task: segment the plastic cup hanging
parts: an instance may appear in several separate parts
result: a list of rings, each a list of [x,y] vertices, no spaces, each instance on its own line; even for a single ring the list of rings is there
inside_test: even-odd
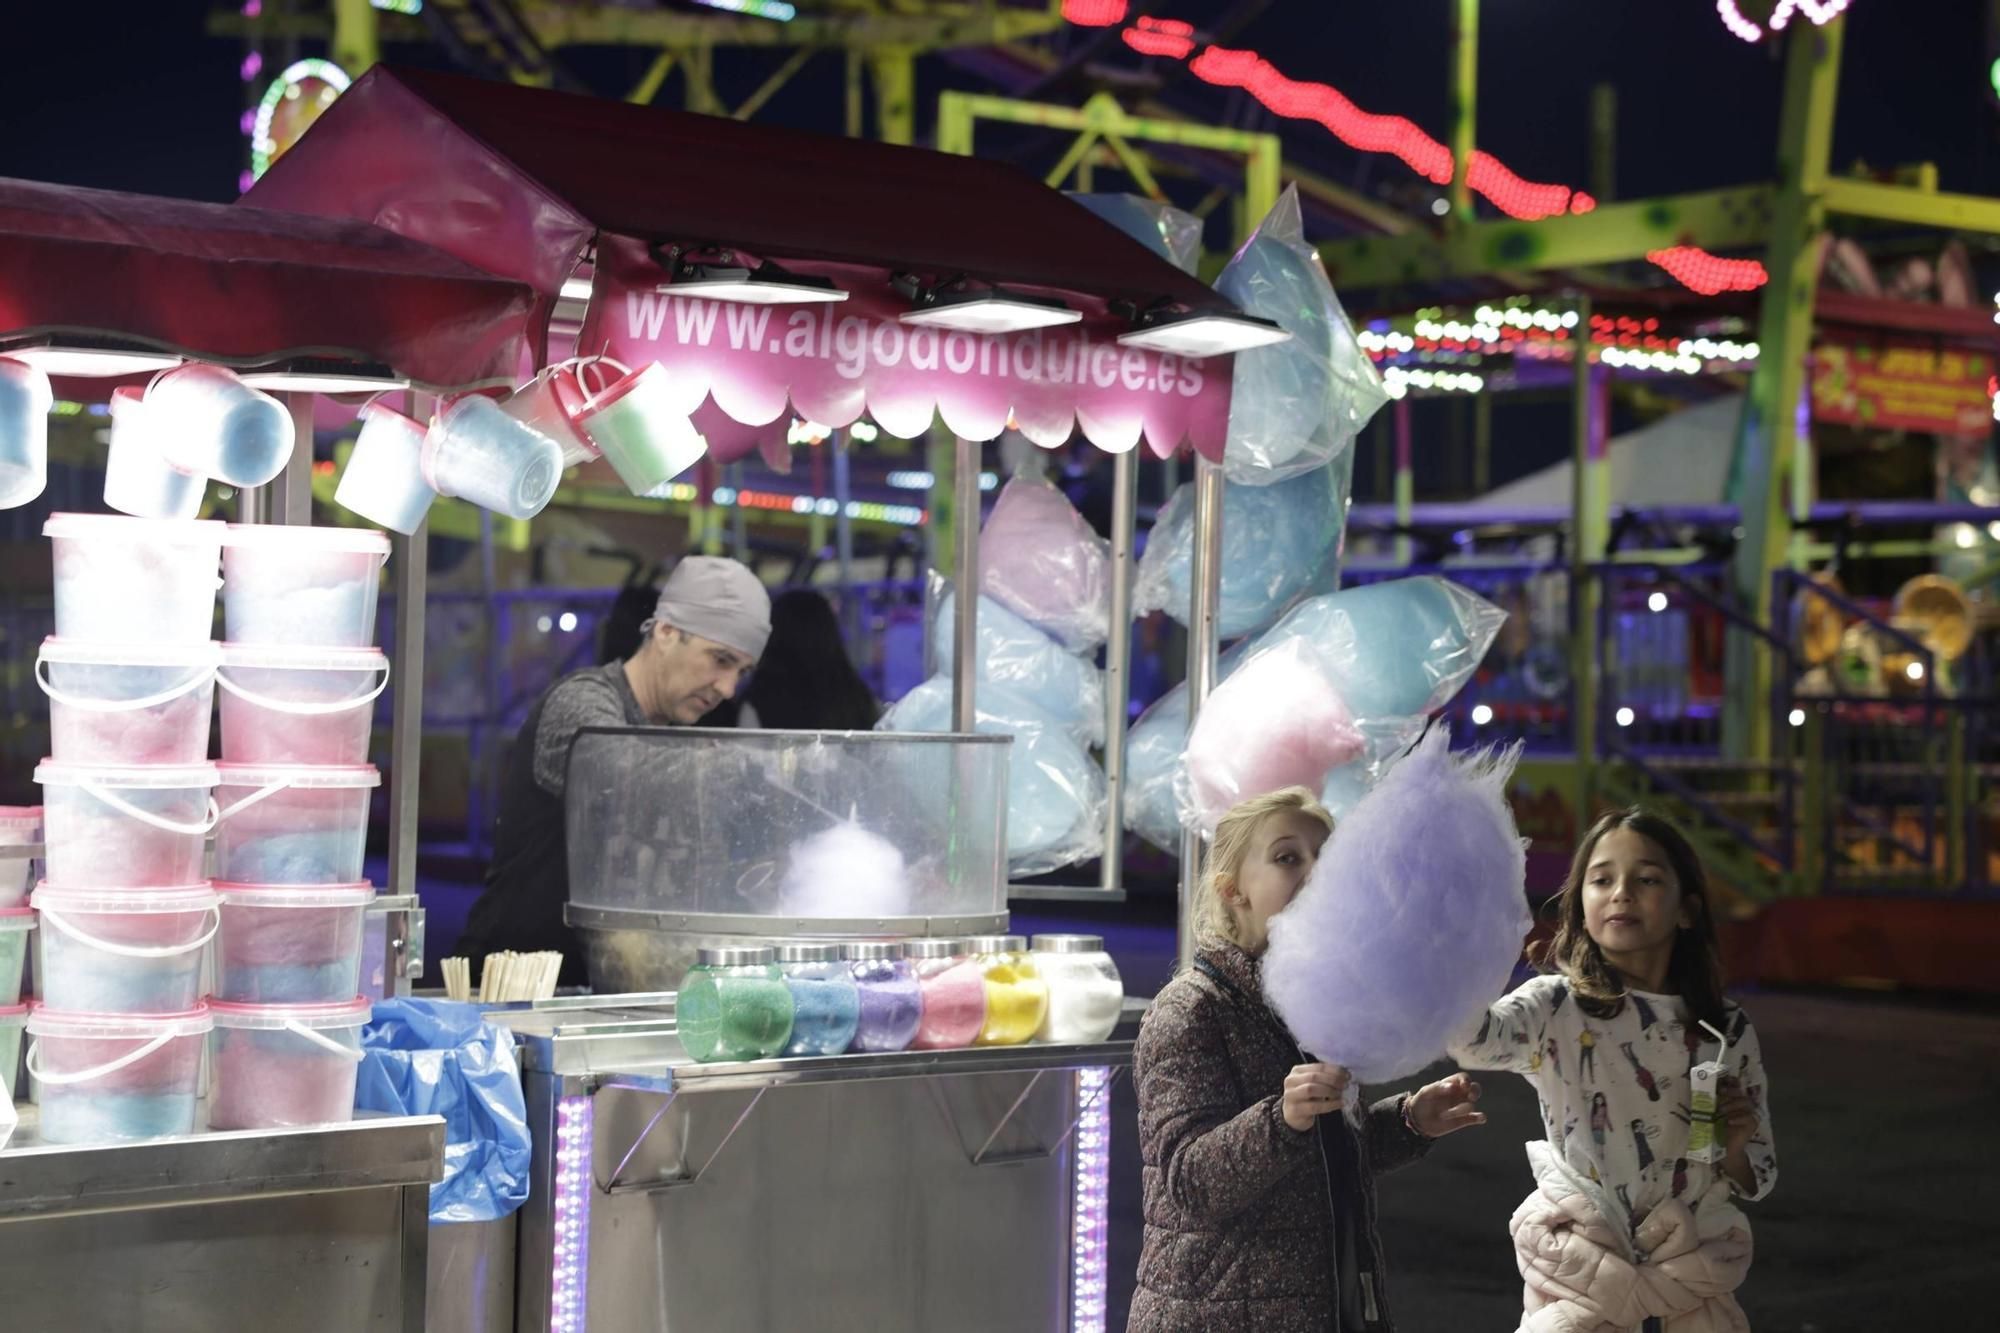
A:
[[[407,535],[412,535],[423,522],[437,494],[425,479],[421,461],[426,431],[421,423],[376,401],[361,410],[362,427],[335,492],[335,501],[346,509],[385,528]]]
[[[0,358],[0,509],[18,507],[39,497],[47,484],[48,415],[53,403],[53,393],[47,375],[37,368],[15,360]]]
[[[576,415],[578,425],[635,495],[646,495],[696,464],[707,452],[707,441],[694,429],[686,413],[678,410],[667,372],[657,361],[628,372],[587,398]],[[586,371],[616,364],[597,360],[578,370],[580,383]]]
[[[143,390],[135,386],[122,386],[113,390],[109,407],[111,422],[104,491],[105,504],[125,514],[147,518],[190,519],[199,514],[207,479],[203,475],[171,462],[151,428]]]
[[[547,505],[559,483],[563,466],[561,449],[556,441],[511,417],[493,400],[476,394],[461,397],[445,407],[430,424],[420,457],[425,482],[440,495],[460,498],[495,513],[521,520],[533,518]]]
[[[273,480],[285,467],[295,446],[296,430],[290,411],[277,398],[245,385],[234,373],[217,366],[189,362],[158,374],[143,395],[149,427],[170,461],[183,470],[210,476],[236,487],[258,487]]]

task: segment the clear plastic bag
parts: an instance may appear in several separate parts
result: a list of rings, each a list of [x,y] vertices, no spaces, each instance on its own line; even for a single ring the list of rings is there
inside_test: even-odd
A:
[[[1102,672],[1082,658],[1068,652],[1052,638],[987,595],[978,599],[977,628],[978,661],[975,676],[982,698],[990,685],[1012,690],[1038,703],[1038,713],[1059,724],[1081,745],[1089,749],[1103,745],[1106,721]],[[932,622],[937,671],[948,677],[955,662],[955,593],[948,581],[933,573],[930,585],[937,611]]]
[[[1258,641],[1261,649],[1295,636],[1310,638],[1326,662],[1356,717],[1378,719],[1421,716],[1445,704],[1475,671],[1506,619],[1506,612],[1459,585],[1436,575],[1357,585],[1300,603]]]
[[[1221,655],[1217,681],[1225,682],[1250,655],[1302,638],[1310,641],[1332,676],[1365,741],[1362,755],[1332,770],[1322,787],[1323,799],[1337,816],[1371,788],[1389,763],[1421,735],[1429,713],[1449,701],[1477,668],[1505,621],[1507,613],[1460,586],[1435,575],[1353,587],[1303,601],[1271,629]],[[1182,683],[1157,700],[1138,720],[1128,736],[1124,826],[1167,851],[1178,849],[1182,814],[1176,788],[1188,740],[1186,688]]]
[[[1276,321],[1294,336],[1289,341],[1236,354],[1224,466],[1229,480],[1250,485],[1268,485],[1327,464],[1345,450],[1388,397],[1380,376],[1358,340],[1313,247],[1305,241],[1295,187],[1290,187],[1218,278],[1214,288],[1245,313]]]
[[[1038,477],[1017,475],[1004,486],[982,530],[979,548],[980,589],[985,596],[1007,608],[1075,654],[1095,651],[1108,637],[1109,603],[1109,542],[1097,535],[1056,486]]]
[[[1068,198],[1145,245],[1190,276],[1197,271],[1202,248],[1202,220],[1192,214],[1142,196],[1119,193],[1068,192]]]
[[[1292,785],[1319,791],[1332,771],[1361,757],[1366,743],[1327,663],[1309,640],[1294,636],[1270,648],[1260,648],[1210,694],[1192,725],[1176,794],[1185,820],[1206,831],[1213,829],[1227,811],[1241,801]]]
[[[981,684],[976,691],[976,730],[981,734],[1013,736],[1008,779],[1006,832],[1009,872],[1018,876],[1042,874],[1098,856],[1103,850],[1103,808],[1106,797],[1103,771],[1062,725],[1021,694],[1005,686]],[[943,732],[952,730],[951,681],[940,675],[925,682],[888,709],[877,729],[900,732]]]
[[[1345,521],[1347,471],[1324,466],[1275,485],[1251,486],[1224,483],[1218,633],[1225,642],[1271,624],[1295,598],[1334,579]],[[1142,554],[1134,584],[1134,610],[1140,616],[1160,609],[1185,625],[1191,602],[1194,489],[1191,482],[1178,488],[1159,512]]]
[[[1182,827],[1175,786],[1186,747],[1189,726],[1186,684],[1183,680],[1149,706],[1128,731],[1122,805],[1124,826],[1166,852],[1179,852]],[[1219,684],[1247,659],[1256,644],[1248,639],[1219,656],[1216,679]]]

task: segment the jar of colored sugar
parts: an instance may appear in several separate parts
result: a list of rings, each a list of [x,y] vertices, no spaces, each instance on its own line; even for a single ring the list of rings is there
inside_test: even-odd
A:
[[[794,1016],[790,1039],[783,1052],[789,1056],[814,1056],[837,1055],[847,1051],[855,1036],[860,1014],[860,999],[856,983],[842,959],[840,945],[830,943],[787,942],[777,945],[776,956],[780,971],[792,996]]]
[[[1099,935],[1043,934],[1031,938],[1031,959],[1048,987],[1048,1006],[1036,1036],[1038,1041],[1069,1044],[1097,1043],[1107,1039],[1116,1027],[1123,1011],[1124,992],[1118,972]]]
[[[903,947],[917,980],[922,1000],[922,1014],[913,1049],[955,1049],[972,1045],[979,1035],[986,1019],[986,987],[982,972],[969,953],[968,941],[961,939],[927,938],[906,941]]]
[[[790,1039],[794,1014],[792,994],[775,961],[773,949],[767,946],[700,948],[696,964],[684,978],[676,1000],[677,1023],[682,1046],[693,1059],[703,1062],[754,1060],[772,1058],[783,1051]]]
[[[910,963],[903,957],[903,945],[893,942],[868,941],[845,944],[842,954],[859,993],[859,1017],[851,1050],[871,1052],[894,1052],[906,1049],[918,1032],[922,1014],[921,994]]]
[[[1048,987],[1027,952],[1027,941],[1019,936],[975,937],[970,943],[985,986],[986,1018],[975,1045],[1008,1045],[1024,1043],[1034,1036],[1045,1016],[1049,997]]]

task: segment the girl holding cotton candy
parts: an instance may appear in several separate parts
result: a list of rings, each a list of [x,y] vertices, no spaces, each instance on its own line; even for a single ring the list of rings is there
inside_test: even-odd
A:
[[[1146,1017],[1134,1053],[1144,1180],[1145,1234],[1129,1328],[1134,1333],[1287,1333],[1288,1329],[1342,1333],[1389,1329],[1381,1245],[1376,1234],[1373,1176],[1419,1159],[1434,1138],[1483,1121],[1477,1085],[1461,1075],[1376,1103],[1351,1120],[1338,1113],[1351,1094],[1349,1071],[1308,1058],[1264,999],[1258,968],[1272,921],[1306,882],[1334,823],[1309,790],[1293,787],[1245,801],[1218,822],[1196,908],[1195,928],[1201,940],[1194,967],[1163,987]]]
[[[1520,1072],[1540,1094],[1547,1138],[1527,1148],[1538,1187],[1514,1214],[1512,1229],[1525,1288],[1524,1330],[1661,1330],[1665,1333],[1735,1333],[1748,1327],[1733,1294],[1746,1275],[1752,1252],[1749,1224],[1735,1200],[1764,1198],[1777,1179],[1765,1077],[1755,1032],[1742,1008],[1724,1001],[1715,929],[1702,865],[1683,834],[1658,816],[1634,808],[1605,816],[1585,836],[1557,902],[1558,930],[1540,958],[1549,971],[1496,1002],[1451,1044],[1451,1054],[1465,1067]]]

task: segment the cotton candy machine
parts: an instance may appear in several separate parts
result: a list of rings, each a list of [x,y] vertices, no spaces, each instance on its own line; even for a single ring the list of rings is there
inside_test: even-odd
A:
[[[586,943],[593,986],[600,993],[661,991],[675,988],[700,948],[776,937],[819,939],[969,935],[1002,931],[1007,923],[1004,813],[1010,739],[982,735],[778,732],[676,728],[588,728],[577,734],[569,754],[566,800],[570,879],[567,919]]]

